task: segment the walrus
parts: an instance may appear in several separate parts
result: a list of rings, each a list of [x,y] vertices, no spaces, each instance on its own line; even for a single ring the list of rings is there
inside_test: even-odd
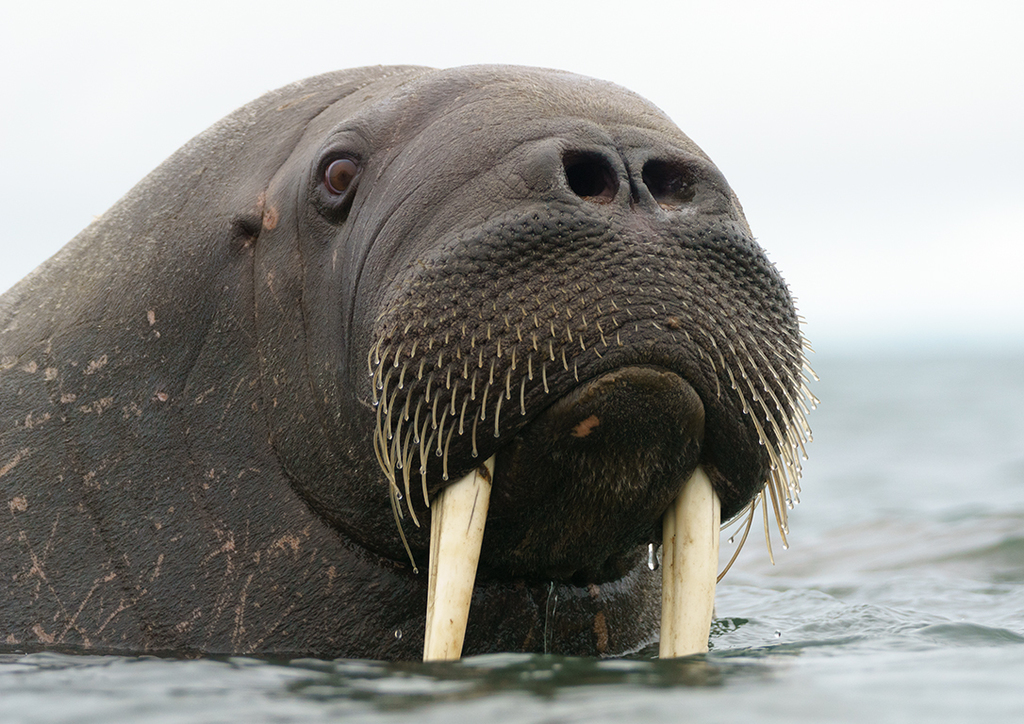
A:
[[[720,522],[772,509],[781,530],[797,493],[809,405],[804,340],[790,291],[751,234],[736,196],[708,157],[654,105],[616,85],[559,71],[496,66],[460,68],[376,67],[328,73],[265,94],[193,139],[0,300],[0,645],[19,651],[445,659],[500,650],[617,657],[660,642],[662,657],[707,650]]]

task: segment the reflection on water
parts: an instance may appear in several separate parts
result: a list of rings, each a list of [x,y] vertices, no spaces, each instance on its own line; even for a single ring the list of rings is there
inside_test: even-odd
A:
[[[580,693],[630,699],[647,691],[716,688],[746,680],[768,680],[773,670],[760,651],[740,656],[697,656],[682,660],[598,660],[539,655],[504,654],[475,657],[456,663],[389,663],[369,661],[300,659],[284,663],[243,658],[189,661],[145,657],[79,656],[49,653],[0,656],[0,720],[5,721],[130,721],[141,713],[159,711],[162,719],[181,722],[202,711],[202,721],[230,721],[286,720],[289,713],[302,713],[305,720],[323,713],[357,715],[435,710],[438,706],[470,704],[478,700],[504,708],[532,700],[534,706],[570,702]]]
[[[311,677],[288,684],[288,692],[312,699],[347,699],[369,701],[381,709],[405,709],[440,702],[461,701],[512,692],[544,699],[554,699],[572,689],[583,687],[719,687],[728,679],[768,676],[771,668],[754,660],[733,661],[711,657],[694,657],[684,660],[661,661],[641,660],[603,660],[516,654],[497,654],[470,658],[459,663],[401,664],[343,661],[328,662],[301,660],[291,661],[290,666],[309,669]]]

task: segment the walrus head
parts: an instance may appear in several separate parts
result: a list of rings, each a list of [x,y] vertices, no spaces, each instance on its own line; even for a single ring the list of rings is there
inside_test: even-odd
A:
[[[446,493],[468,477],[493,478],[479,561],[476,598],[486,600],[486,586],[557,584],[588,590],[607,584],[655,597],[657,585],[636,582],[635,571],[647,568],[649,550],[663,540],[662,520],[698,472],[726,521],[765,500],[785,533],[786,509],[797,497],[803,442],[807,439],[804,343],[789,289],[753,238],[733,191],[706,155],[657,108],[618,86],[559,72],[481,66],[447,71],[402,71],[339,101],[314,118],[260,201],[256,275],[256,315],[275,446],[296,488],[313,508],[354,540],[394,562],[427,559],[429,525]],[[288,336],[305,339],[301,356],[281,343]],[[379,470],[365,467],[368,449]]]

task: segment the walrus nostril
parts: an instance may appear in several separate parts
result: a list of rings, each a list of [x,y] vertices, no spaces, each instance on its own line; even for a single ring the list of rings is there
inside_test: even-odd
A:
[[[693,171],[684,165],[667,161],[657,160],[650,160],[643,166],[642,179],[654,199],[663,207],[673,207],[691,201],[696,193],[696,181]]]
[[[606,160],[597,154],[572,152],[566,154],[563,158],[566,179],[571,190],[581,198],[599,203],[609,203],[615,199],[618,187],[618,181],[617,177]]]

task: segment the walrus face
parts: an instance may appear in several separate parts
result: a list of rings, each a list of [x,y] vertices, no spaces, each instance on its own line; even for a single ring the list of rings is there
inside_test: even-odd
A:
[[[415,80],[353,114],[341,102],[313,122],[286,168],[303,163],[308,170],[299,188],[271,184],[263,216],[264,231],[286,223],[289,187],[295,191],[294,250],[302,259],[303,289],[317,289],[315,305],[302,302],[308,369],[324,430],[343,428],[356,443],[337,443],[334,455],[353,467],[360,442],[375,452],[381,486],[357,491],[338,477],[292,465],[295,482],[314,507],[353,538],[396,562],[403,558],[398,528],[388,521],[388,491],[414,560],[427,558],[429,521],[444,490],[493,460],[492,494],[479,561],[478,598],[489,582],[555,582],[584,587],[625,580],[647,565],[649,547],[662,541],[662,518],[696,470],[705,474],[727,520],[769,498],[784,532],[786,507],[796,498],[806,427],[803,340],[788,288],[753,238],[730,187],[710,160],[657,109],[622,88],[554,72],[463,69]],[[286,464],[288,443],[282,426],[277,430]],[[379,505],[355,506],[373,495]]]

